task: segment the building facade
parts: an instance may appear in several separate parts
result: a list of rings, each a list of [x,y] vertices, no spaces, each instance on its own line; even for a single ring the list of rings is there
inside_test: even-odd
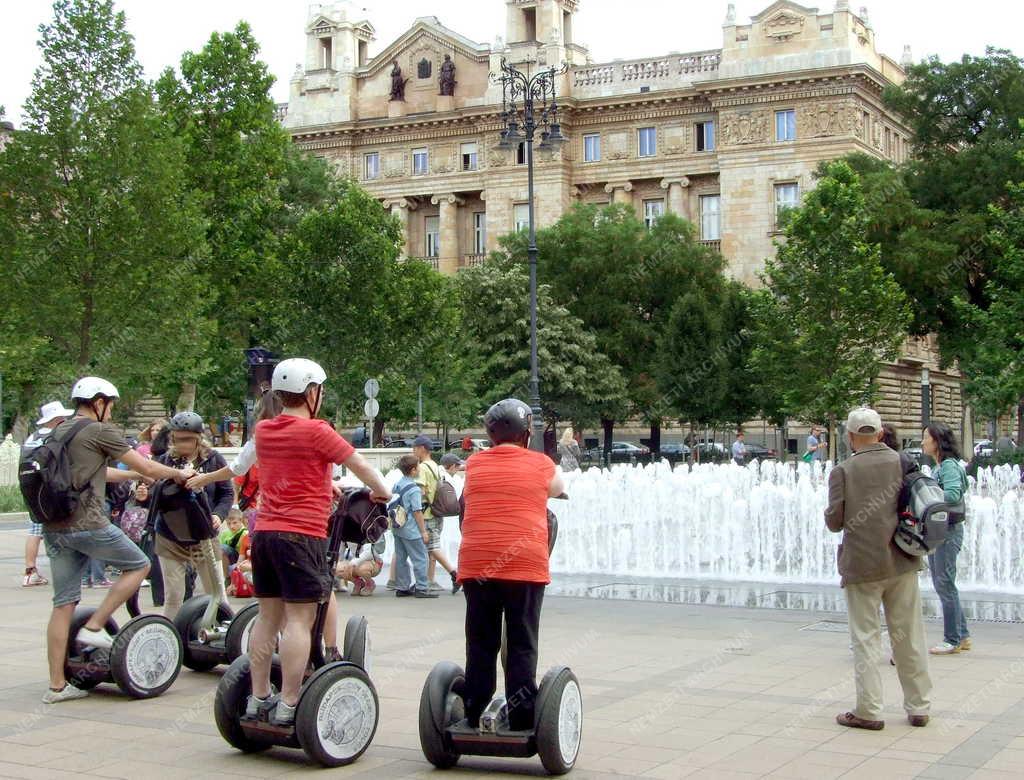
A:
[[[506,31],[490,45],[471,41],[431,16],[418,18],[409,30],[371,58],[367,51],[375,30],[348,2],[312,7],[306,30],[306,54],[290,81],[290,103],[279,107],[279,117],[297,144],[330,160],[339,172],[360,182],[402,221],[407,257],[421,257],[446,274],[479,262],[503,234],[524,228],[527,218],[525,150],[498,148],[503,92],[491,77],[504,59],[522,69],[568,66],[558,82],[559,116],[567,142],[557,150],[536,153],[535,207],[539,227],[550,225],[575,203],[622,203],[648,222],[669,211],[693,221],[700,239],[720,249],[734,278],[756,286],[765,258],[773,255],[780,209],[798,204],[820,162],[859,151],[901,163],[909,154],[909,129],[881,103],[882,89],[905,78],[902,65],[878,51],[866,8],[855,12],[842,0],[827,12],[780,0],[742,24],[730,4],[720,33],[707,31],[719,48],[595,64],[573,33],[580,0],[504,0],[507,11]],[[921,424],[922,380],[927,380],[933,418],[947,420],[972,439],[958,375],[939,369],[932,339],[909,341],[902,360],[884,370],[882,413],[909,432]]]

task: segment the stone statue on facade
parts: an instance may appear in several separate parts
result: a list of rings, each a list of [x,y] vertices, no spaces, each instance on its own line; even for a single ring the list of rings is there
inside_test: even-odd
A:
[[[390,100],[395,101],[405,101],[405,85],[409,79],[403,78],[402,71],[397,60],[394,60],[391,72],[391,81]]]
[[[455,65],[449,54],[445,54],[444,61],[441,66],[440,71],[440,96],[453,96],[456,84],[455,77]]]

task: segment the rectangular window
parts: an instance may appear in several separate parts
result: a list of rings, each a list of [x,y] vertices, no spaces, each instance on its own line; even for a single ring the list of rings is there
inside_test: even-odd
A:
[[[715,132],[714,121],[708,121],[696,123],[695,128],[695,147],[697,152],[708,151],[713,151],[715,148]]]
[[[514,228],[515,232],[520,232],[528,230],[529,224],[529,205],[525,203],[515,204],[513,208],[513,212]]]
[[[323,69],[329,69],[333,68],[332,46],[332,38],[328,37],[320,38],[320,67]]]
[[[516,148],[516,165],[524,165],[527,163],[526,142],[520,142]]]
[[[486,253],[486,212],[474,212],[473,217],[474,245],[474,254],[478,255],[482,255]]]
[[[423,175],[428,173],[428,151],[425,147],[412,150],[413,175]]]
[[[776,141],[794,141],[796,138],[796,117],[795,110],[791,110],[775,111],[776,129]]]
[[[654,224],[664,213],[664,199],[643,200],[644,218],[645,224],[649,230]]]
[[[589,134],[583,136],[584,146],[584,162],[596,162],[601,160],[601,155],[600,134]]]
[[[462,143],[461,148],[462,171],[473,171],[477,170],[478,164],[477,143]]]
[[[655,156],[657,143],[656,138],[656,128],[649,127],[638,129],[638,157],[644,157]]]
[[[797,183],[781,183],[775,185],[775,217],[776,229],[780,229],[783,222],[784,215],[788,210],[799,207],[799,187]]]
[[[701,240],[710,241],[716,241],[721,239],[720,222],[720,195],[705,195],[700,197],[700,208]]]
[[[364,156],[364,176],[366,180],[371,180],[379,178],[379,153],[369,153]]]
[[[429,258],[434,258],[439,257],[440,252],[439,229],[439,216],[429,216],[424,219],[425,243],[425,256]]]

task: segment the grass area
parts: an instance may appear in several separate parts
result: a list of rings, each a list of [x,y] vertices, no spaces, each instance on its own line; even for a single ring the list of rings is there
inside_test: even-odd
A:
[[[18,486],[0,486],[0,513],[17,512],[22,512],[26,511],[23,499],[20,490]]]

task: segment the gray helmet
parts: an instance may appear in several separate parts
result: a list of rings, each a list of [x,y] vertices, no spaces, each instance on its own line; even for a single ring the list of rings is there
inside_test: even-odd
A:
[[[174,415],[169,422],[169,426],[170,431],[174,431],[189,432],[198,434],[202,434],[204,429],[202,417],[195,412],[185,411]]]
[[[532,410],[527,404],[520,400],[513,398],[507,398],[496,403],[488,409],[484,416],[484,423],[491,442],[495,445],[506,443],[514,443],[525,446],[528,441],[532,425]]]

